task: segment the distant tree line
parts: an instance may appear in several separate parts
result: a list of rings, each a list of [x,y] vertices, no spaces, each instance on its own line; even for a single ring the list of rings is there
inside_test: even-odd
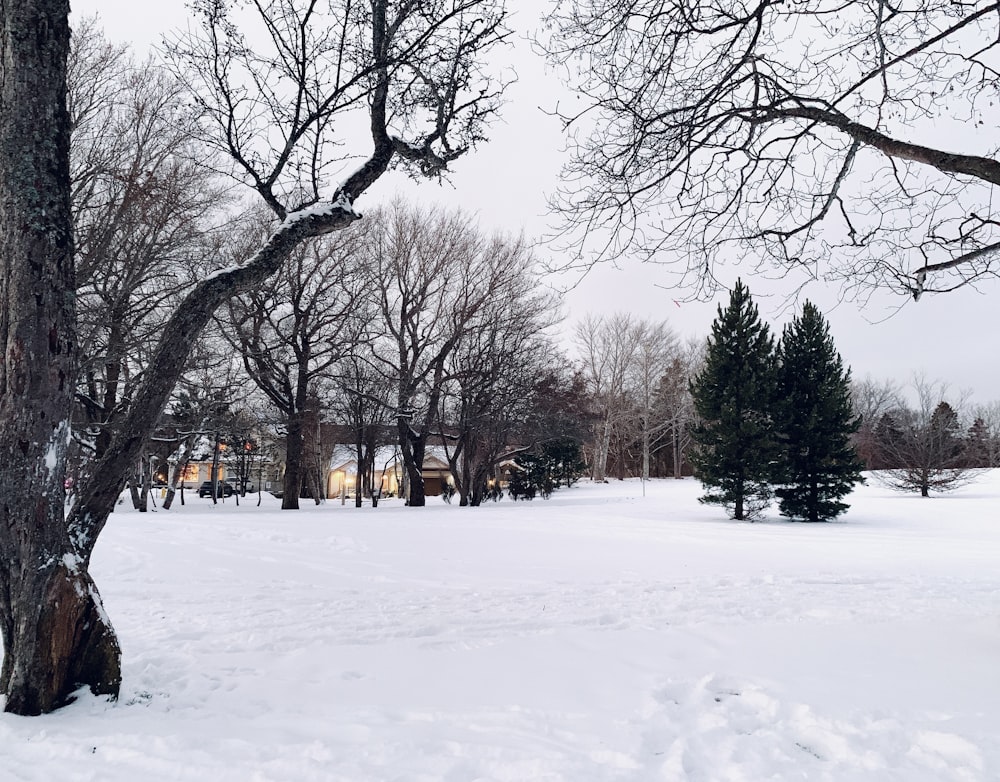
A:
[[[484,234],[467,215],[395,203],[376,211],[361,226],[298,244],[281,273],[226,304],[203,335],[187,345],[187,367],[154,435],[146,441],[128,476],[133,502],[144,509],[154,477],[168,483],[167,507],[187,459],[206,448],[225,464],[248,442],[260,465],[269,448],[283,465],[283,505],[294,509],[303,495],[319,501],[336,436],[355,446],[361,478],[354,501],[374,491],[376,448],[392,443],[401,450],[411,504],[423,503],[420,465],[430,443],[443,447],[461,504],[480,504],[506,464],[513,465],[523,481],[554,443],[572,442],[579,452],[571,461],[594,480],[690,476],[696,460],[693,437],[699,419],[689,385],[705,362],[704,344],[681,340],[666,321],[643,320],[625,313],[582,319],[574,328],[571,360],[546,329],[556,321],[555,302],[542,292],[531,251],[522,237]],[[84,484],[131,408],[134,393],[149,373],[151,353],[171,304],[217,267],[242,265],[274,228],[273,215],[243,210],[211,168],[192,164],[195,127],[186,125],[185,92],[167,70],[132,58],[86,22],[79,28],[70,64],[69,105],[73,120],[72,172],[78,275],[80,366],[68,489]],[[877,391],[854,384],[855,413],[862,421],[853,442],[867,469],[883,471],[918,463],[919,432],[928,428],[933,410],[911,410],[896,397],[882,400],[876,414],[858,395]],[[974,412],[957,407],[959,433],[939,449],[947,471],[998,465],[1000,413],[987,407]],[[242,459],[226,465],[230,474],[248,472]],[[943,486],[939,477],[916,486],[926,492]]]
[[[688,384],[702,359],[702,347],[696,342],[683,342],[666,321],[640,320],[627,312],[604,317],[585,316],[575,327],[574,339],[579,377],[584,386],[589,406],[587,415],[590,430],[587,443],[590,477],[595,481],[604,481],[608,476],[623,479],[627,477],[680,477],[690,474],[691,466],[687,456],[690,444],[690,426],[695,417]]]

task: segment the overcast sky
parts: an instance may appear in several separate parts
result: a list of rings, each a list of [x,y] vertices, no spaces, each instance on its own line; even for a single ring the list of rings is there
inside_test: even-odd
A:
[[[915,372],[948,382],[956,395],[963,390],[971,391],[974,403],[1000,400],[1000,337],[1000,282],[971,290],[924,298],[897,311],[899,298],[874,301],[863,310],[851,302],[838,303],[838,291],[818,283],[806,289],[806,295],[826,313],[838,348],[856,378],[896,379],[905,384]],[[360,212],[401,190],[411,198],[439,202],[476,211],[485,229],[524,230],[530,237],[543,235],[554,221],[546,213],[546,195],[558,184],[563,145],[559,123],[543,112],[558,100],[572,100],[522,40],[509,53],[521,80],[510,91],[502,122],[495,127],[489,144],[458,162],[450,186],[416,185],[399,175],[388,176],[358,202]],[[632,263],[624,259],[617,268],[607,265],[594,269],[564,296],[570,322],[588,313],[628,311],[642,317],[668,320],[681,336],[706,337],[718,303],[727,300],[723,293],[710,303],[684,301],[688,292],[668,289],[669,278],[662,267]],[[152,3],[129,0],[73,0],[74,14],[98,14],[107,33],[114,40],[133,43],[138,52],[158,42],[161,34],[188,22],[183,0],[158,0]],[[764,318],[778,328],[789,318],[785,297],[792,284],[753,278],[746,269],[744,275]],[[526,7],[514,17],[522,34],[534,29],[540,3],[522,0],[511,5]],[[726,274],[734,280],[741,270],[735,264]],[[553,282],[565,288],[573,281],[563,277]]]

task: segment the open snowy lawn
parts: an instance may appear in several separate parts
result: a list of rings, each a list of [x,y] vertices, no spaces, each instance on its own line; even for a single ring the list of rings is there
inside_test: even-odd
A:
[[[872,486],[859,489],[844,520],[831,524],[737,523],[696,502],[700,486],[689,481],[633,482],[580,486],[545,500],[461,510],[433,498],[425,509],[406,509],[391,501],[360,510],[335,503],[282,514],[274,503],[216,506],[194,497],[173,512],[115,512],[98,546],[92,569],[124,648],[123,698],[114,705],[88,695],[56,714],[34,719],[0,716],[0,780],[91,780],[330,781],[622,780],[898,782],[1000,780],[1000,474],[994,472],[952,496],[924,500]]]

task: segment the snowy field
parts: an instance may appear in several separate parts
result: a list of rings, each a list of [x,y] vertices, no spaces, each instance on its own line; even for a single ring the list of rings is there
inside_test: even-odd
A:
[[[95,552],[92,569],[124,648],[123,698],[114,704],[87,695],[59,713],[39,718],[0,717],[0,780],[295,782],[384,780],[422,782],[627,780],[901,782],[1000,780],[1000,472],[954,494],[924,501],[873,485],[859,489],[844,520],[831,524],[737,523],[696,502],[700,486],[692,481],[636,482],[580,486],[545,500],[461,510],[433,498],[426,509],[406,509],[389,500],[360,510],[334,502],[295,513],[228,500],[217,508],[195,497],[171,512],[115,512]]]

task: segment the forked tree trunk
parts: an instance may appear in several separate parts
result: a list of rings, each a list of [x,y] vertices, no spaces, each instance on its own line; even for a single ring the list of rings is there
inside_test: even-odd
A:
[[[78,551],[68,533],[64,513],[64,481],[76,363],[74,281],[69,188],[69,123],[65,108],[66,70],[69,36],[67,0],[7,0],[0,5],[0,40],[4,41],[0,70],[0,317],[0,343],[4,352],[0,368],[0,627],[3,633],[4,658],[0,676],[7,711],[22,714],[46,713],[66,702],[78,687],[87,685],[96,693],[116,695],[120,683],[119,648],[86,568],[89,552]]]

